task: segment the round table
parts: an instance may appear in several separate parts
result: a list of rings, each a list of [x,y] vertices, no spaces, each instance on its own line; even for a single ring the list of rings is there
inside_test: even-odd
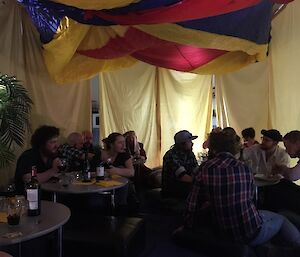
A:
[[[10,226],[6,223],[0,223],[0,246],[5,246],[15,244],[19,244],[19,254],[21,257],[21,249],[20,244],[25,241],[40,237],[44,235],[48,234],[58,229],[59,256],[62,256],[62,227],[69,219],[71,214],[69,208],[61,204],[47,201],[41,201],[41,214],[38,216],[30,217],[26,215],[21,217],[20,224],[16,226]],[[22,234],[17,237],[13,238],[4,238],[9,233],[13,233],[15,232],[21,232]]]
[[[255,201],[258,202],[258,188],[261,187],[269,186],[277,184],[280,182],[280,178],[276,179],[270,179],[270,180],[258,178],[254,176],[255,193]]]
[[[115,208],[115,190],[123,187],[127,185],[128,183],[128,179],[124,177],[118,176],[117,177],[112,179],[112,180],[117,181],[122,183],[119,185],[104,187],[98,185],[92,184],[79,184],[73,183],[70,184],[66,187],[62,186],[62,184],[58,183],[53,183],[49,182],[41,184],[41,189],[45,191],[52,192],[53,194],[53,201],[56,202],[57,200],[57,193],[64,194],[84,194],[97,193],[101,194],[105,193],[109,193],[110,195],[112,210],[116,209]]]
[[[115,190],[124,186],[128,183],[128,179],[123,177],[119,177],[112,180],[120,182],[123,184],[113,186],[105,187],[100,186],[98,185],[92,184],[86,183],[88,184],[79,184],[73,183],[69,184],[66,188],[59,183],[48,182],[41,184],[41,188],[46,191],[55,193],[70,194],[83,194],[96,193]]]

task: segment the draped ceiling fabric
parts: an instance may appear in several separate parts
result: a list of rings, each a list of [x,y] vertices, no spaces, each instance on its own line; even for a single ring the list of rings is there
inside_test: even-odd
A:
[[[211,122],[211,76],[205,76],[162,69],[158,69],[153,66],[139,62],[139,63],[131,67],[119,71],[111,72],[101,74],[100,91],[100,107],[101,127],[100,132],[102,138],[107,136],[112,132],[119,132],[123,133],[129,130],[135,130],[140,141],[143,142],[148,156],[147,165],[150,167],[161,165],[162,158],[164,154],[174,143],[173,135],[179,130],[186,129],[200,137],[195,141],[194,152],[199,152],[206,134],[210,130]]]
[[[62,136],[65,136],[71,132],[90,128],[90,89],[88,81],[71,85],[67,87],[57,86],[49,77],[41,54],[39,38],[30,18],[24,9],[14,1],[7,1],[6,4],[0,4],[0,22],[1,26],[0,35],[0,72],[15,76],[22,81],[34,103],[32,108],[31,119],[32,130],[43,124],[55,125],[61,129]],[[0,186],[6,184],[9,178],[14,175],[14,168],[0,171]],[[29,143],[30,136],[27,139]]]
[[[57,81],[61,83],[88,78],[100,71],[108,71],[131,66],[138,60],[160,67],[199,74],[221,74],[239,69],[251,63],[264,60],[267,54],[269,39],[273,2],[284,3],[291,2],[284,0],[241,0],[237,1],[225,0],[212,1],[206,0],[117,0],[110,1],[98,0],[91,1],[78,0],[19,0],[26,8],[40,33],[40,37],[43,44],[43,52],[46,65],[51,76]]]
[[[258,138],[260,129],[269,128],[269,79],[268,74],[269,64],[268,60],[263,62],[254,64],[244,68],[239,71],[224,75],[215,77],[215,83],[217,120],[220,127],[225,127],[230,126],[236,129],[237,133],[240,133],[244,128],[253,127],[256,129]]]

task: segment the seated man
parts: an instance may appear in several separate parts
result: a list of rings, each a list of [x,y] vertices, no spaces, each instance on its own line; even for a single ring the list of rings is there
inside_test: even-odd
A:
[[[90,131],[87,130],[82,132],[83,142],[83,149],[88,151],[89,152],[87,153],[94,154],[93,158],[92,155],[89,156],[91,169],[93,172],[96,171],[97,164],[98,166],[101,161],[100,160],[101,150],[99,145],[93,145],[93,135],[91,131]]]
[[[281,174],[284,178],[278,184],[268,187],[268,191],[270,195],[268,205],[269,203],[270,208],[277,211],[283,209],[287,210],[300,214],[300,206],[298,201],[300,198],[300,187],[291,181],[300,180],[300,160],[294,168],[290,168],[285,165],[277,165],[273,167],[273,174]],[[291,131],[285,135],[283,139],[285,147],[287,152],[291,158],[300,158],[300,131]]]
[[[245,160],[251,167],[254,173],[261,173],[267,176],[271,175],[272,167],[276,165],[288,165],[289,161],[288,155],[284,149],[278,146],[278,142],[282,141],[282,136],[279,131],[274,129],[268,130],[262,130],[261,133],[263,135],[261,144],[257,144],[252,146],[248,148],[245,148],[243,152],[243,156]]]
[[[81,134],[76,132],[74,132],[69,135],[67,139],[67,143],[64,144],[59,146],[58,151],[59,155],[61,158],[65,158],[67,161],[68,170],[71,171],[80,171],[82,168],[82,162],[85,158],[84,153],[85,153],[83,147],[83,138]],[[89,160],[95,155],[88,152],[88,156]]]
[[[83,143],[83,147],[88,149],[89,152],[92,153],[94,152],[93,139],[93,135],[91,131],[85,130],[87,131],[83,131],[82,134]]]
[[[290,132],[285,135],[283,139],[285,147],[287,152],[291,158],[300,158],[300,131],[295,130]],[[286,165],[278,165],[274,167],[273,168],[273,173],[277,173],[281,174],[284,178],[290,181],[295,181],[300,179],[300,160],[298,160],[298,162],[296,166],[292,168],[287,167]]]
[[[199,171],[195,177],[192,189],[187,200],[187,206],[185,218],[185,226],[195,230],[202,224],[209,225],[219,233],[223,234],[234,241],[246,243],[252,246],[256,246],[267,242],[277,234],[283,242],[292,247],[300,247],[300,234],[296,227],[292,224],[284,217],[273,212],[257,210],[253,201],[254,191],[254,186],[253,175],[250,169],[245,164],[234,157],[238,148],[236,138],[230,135],[221,132],[210,135],[210,146],[215,155],[214,158],[205,162],[199,167]],[[206,216],[202,214],[206,212]],[[202,217],[206,217],[204,221]]]
[[[33,133],[31,138],[31,142],[32,148],[23,152],[17,161],[15,176],[15,180],[16,188],[18,194],[24,194],[24,182],[28,182],[31,177],[31,172],[32,166],[36,166],[37,170],[37,178],[40,183],[45,182],[57,174],[60,161],[57,156],[59,129],[55,127],[49,126],[42,126]]]
[[[193,179],[193,172],[198,165],[194,153],[192,152],[193,142],[191,141],[197,138],[197,136],[193,136],[189,131],[183,130],[176,133],[174,137],[175,143],[169,151],[167,151],[163,158],[162,181],[162,196],[165,197],[186,198],[190,190],[191,183]]]
[[[255,140],[255,132],[254,128],[250,127],[251,128],[247,128],[241,131],[243,132],[241,132],[244,142],[243,146],[246,148],[252,146],[256,144],[259,144],[259,142]]]

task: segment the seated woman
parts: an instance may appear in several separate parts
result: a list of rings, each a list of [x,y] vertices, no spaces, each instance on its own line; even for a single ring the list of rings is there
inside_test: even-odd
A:
[[[145,165],[146,159],[147,161],[147,156],[142,143],[138,142],[138,140],[135,131],[128,131],[124,134],[126,146],[126,152],[130,154],[133,159],[133,163],[135,171],[135,185],[137,186],[141,186],[144,184],[148,184],[146,185],[152,186],[150,182],[150,177],[152,173],[152,170]]]
[[[101,160],[107,163],[105,170],[109,175],[119,175],[125,177],[130,178],[134,176],[134,170],[131,156],[125,151],[125,139],[123,135],[115,132],[116,133],[111,133],[108,137],[102,140],[104,144],[104,150],[101,150]],[[138,208],[138,201],[135,194],[135,189],[133,184],[129,180],[128,186],[116,190],[116,198],[117,212],[123,213],[124,212],[136,212]]]
[[[131,157],[125,150],[125,139],[122,134],[118,133],[114,132],[116,133],[111,133],[107,138],[103,139],[104,146],[104,150],[101,150],[101,161],[106,162],[110,165],[106,169],[106,171],[111,175],[119,175],[125,177],[133,177],[134,175],[134,170],[132,161]]]
[[[143,144],[139,142],[138,141],[135,131],[128,131],[125,133],[124,134],[126,146],[126,151],[135,159],[140,160],[143,162],[145,162],[147,158],[146,153],[143,147]]]

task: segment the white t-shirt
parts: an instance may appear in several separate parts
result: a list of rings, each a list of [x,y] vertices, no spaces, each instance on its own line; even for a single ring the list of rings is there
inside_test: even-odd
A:
[[[267,176],[271,174],[272,168],[273,166],[278,165],[282,165],[289,166],[289,157],[285,150],[286,149],[280,148],[282,147],[277,146],[272,156],[271,155],[267,161],[266,158],[266,153],[265,151],[261,149],[260,144],[256,144],[248,148],[245,148],[243,154],[244,154],[244,158],[246,163],[248,162],[249,165],[255,173],[259,173],[267,175]]]
[[[296,166],[292,168],[290,168],[286,170],[285,171],[283,175],[285,178],[291,181],[295,181],[300,179],[300,160],[299,160]]]

